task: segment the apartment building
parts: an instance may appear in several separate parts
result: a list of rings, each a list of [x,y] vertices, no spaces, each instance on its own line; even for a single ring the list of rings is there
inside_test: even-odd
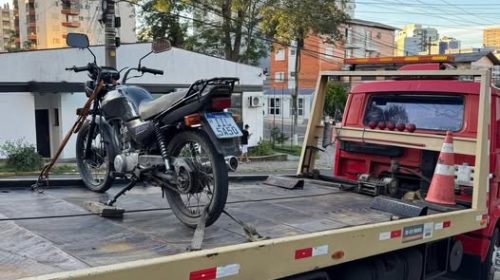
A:
[[[430,52],[429,48],[434,44],[432,42],[439,41],[439,34],[436,28],[425,28],[418,24],[409,24],[405,26],[399,31],[396,37],[396,48],[394,52],[394,56],[417,55],[422,52]]]
[[[483,45],[485,48],[489,48],[494,49],[495,54],[499,59],[500,57],[500,27],[491,27],[483,30]]]
[[[365,57],[392,56],[394,49],[395,27],[374,22],[356,19],[352,19],[350,22],[341,27],[344,34],[344,41],[336,44],[329,43],[326,37],[322,35],[311,34],[305,39],[303,51],[301,51],[298,90],[298,112],[299,122],[308,118],[314,90],[320,71],[341,70],[344,57]],[[295,64],[297,57],[297,50],[293,43],[291,47],[286,47],[275,45],[270,56],[270,66],[269,87],[265,90],[266,98],[266,109],[264,113],[268,119],[279,118],[285,120],[290,120],[292,116],[291,111],[291,94],[295,87]]]
[[[15,20],[14,19],[17,36],[16,44],[18,48],[33,49],[41,49],[66,47],[65,39],[67,33],[72,32],[86,33],[89,37],[91,45],[96,45],[103,44],[104,40],[104,28],[99,22],[102,17],[102,10],[100,6],[101,1],[89,0],[14,0]],[[131,4],[124,2],[118,2],[116,15],[120,18],[121,26],[118,31],[121,42],[128,43],[132,43],[136,42],[135,24],[135,9]]]
[[[14,24],[14,13],[12,9],[9,4],[5,4],[2,6],[0,6],[0,52],[3,52],[15,47],[14,37],[13,36],[15,31]]]

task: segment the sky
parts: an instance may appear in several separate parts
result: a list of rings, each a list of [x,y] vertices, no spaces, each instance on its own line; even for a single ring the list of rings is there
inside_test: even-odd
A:
[[[476,1],[464,0],[356,0],[356,7],[355,18],[380,22],[389,25],[400,28],[406,24],[411,23],[416,23],[421,24],[425,27],[433,27],[438,30],[440,37],[445,36],[450,36],[462,41],[462,48],[475,47],[482,47],[482,30],[488,26],[500,26],[500,0],[478,0]]]
[[[366,20],[375,21],[400,28],[409,23],[417,23],[421,24],[425,27],[432,27],[437,28],[440,36],[450,36],[462,41],[462,48],[482,47],[482,31],[485,26],[500,26],[500,0],[475,0],[479,2],[468,0],[355,0],[356,4],[355,18]],[[11,2],[11,0],[0,0],[0,4]]]

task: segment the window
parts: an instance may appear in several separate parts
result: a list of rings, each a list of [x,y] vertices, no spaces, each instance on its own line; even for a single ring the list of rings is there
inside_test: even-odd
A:
[[[277,49],[275,52],[275,59],[276,61],[280,61],[285,60],[285,53],[284,49]]]
[[[334,54],[334,50],[333,46],[329,45],[325,45],[324,48],[324,52],[323,56],[328,59],[332,59]]]
[[[281,99],[279,98],[268,98],[268,114],[271,115],[280,115],[281,103]]]
[[[297,110],[298,116],[303,116],[304,114],[304,99],[302,98],[298,98],[297,101]],[[293,110],[293,101],[291,98],[290,103],[290,115],[292,116],[294,115]]]
[[[275,72],[275,81],[278,82],[283,82],[284,80],[284,72]]]
[[[296,49],[295,48],[291,48],[290,51],[290,56],[295,56],[296,54]]]
[[[384,95],[375,95],[370,98],[365,112],[364,123],[366,125],[373,121],[376,123],[381,122],[391,122],[395,124],[401,123],[405,124],[414,123],[417,129],[439,130],[444,131],[448,130],[453,131],[457,131],[461,130],[463,124],[464,110],[464,101],[462,96],[451,96],[432,94],[434,95],[392,95],[386,94]]]
[[[291,77],[295,77],[296,76],[294,71],[293,71],[291,72],[290,72],[289,76]]]

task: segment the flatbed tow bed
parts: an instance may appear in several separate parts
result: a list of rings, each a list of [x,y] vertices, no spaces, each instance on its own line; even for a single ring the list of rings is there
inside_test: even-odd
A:
[[[162,199],[157,188],[136,188],[120,200],[118,205],[128,210],[122,219],[109,219],[89,214],[84,205],[86,201],[106,200],[107,194],[89,193],[87,189],[71,187],[55,187],[40,194],[21,188],[3,188],[0,192],[0,236],[0,264],[0,279],[14,279],[18,277],[35,276],[52,272],[100,266],[156,257],[174,255],[185,252],[190,243],[193,230],[186,227],[178,221],[168,208],[166,200]],[[304,188],[291,190],[263,184],[262,181],[247,181],[231,184],[226,210],[236,217],[255,226],[261,235],[271,238],[277,238],[361,225],[366,225],[390,220],[391,213],[370,209],[371,197],[351,192],[345,192],[336,187],[313,180],[306,180]],[[247,242],[241,227],[226,216],[222,216],[214,225],[206,229],[203,247],[207,249]],[[110,190],[110,194],[119,191],[117,187]]]
[[[486,227],[488,223],[486,203],[489,171],[487,128],[489,124],[490,71],[401,71],[327,72],[321,74],[313,103],[315,110],[309,121],[298,173],[307,177],[314,173],[314,152],[322,133],[320,124],[325,88],[329,77],[352,76],[448,76],[469,75],[480,79],[481,86],[477,132],[477,138],[456,138],[455,145],[462,153],[475,156],[472,204],[466,209],[440,213],[432,212],[424,216],[391,220],[393,214],[369,208],[374,197],[338,189],[334,185],[306,179],[303,190],[290,190],[264,185],[260,182],[243,182],[231,184],[226,210],[245,222],[253,224],[261,235],[272,239],[247,242],[241,227],[224,215],[212,226],[206,229],[203,251],[186,252],[186,247],[190,244],[193,231],[180,224],[166,207],[166,202],[155,188],[135,189],[118,202],[127,212],[122,220],[110,220],[89,214],[82,206],[86,200],[106,200],[107,197],[80,189],[53,188],[41,195],[25,189],[14,189],[0,195],[0,216],[21,218],[14,221],[0,221],[0,278],[10,274],[10,278],[38,275],[59,271],[65,272],[40,276],[36,279],[187,279],[191,280],[214,279],[275,279],[298,274],[420,245],[426,246],[466,232],[470,232]],[[444,136],[412,133],[389,132],[391,144],[440,151]],[[357,137],[368,143],[379,143],[389,139],[377,131],[345,127],[340,129],[338,137]],[[22,217],[62,215],[71,215],[63,218],[22,219]]]

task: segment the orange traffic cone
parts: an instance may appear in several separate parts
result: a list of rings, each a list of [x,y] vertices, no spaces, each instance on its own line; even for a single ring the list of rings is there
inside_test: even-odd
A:
[[[453,140],[451,132],[447,131],[445,138],[437,163],[427,195],[425,200],[429,202],[447,205],[455,205],[455,196],[454,192],[455,184],[454,163]]]

